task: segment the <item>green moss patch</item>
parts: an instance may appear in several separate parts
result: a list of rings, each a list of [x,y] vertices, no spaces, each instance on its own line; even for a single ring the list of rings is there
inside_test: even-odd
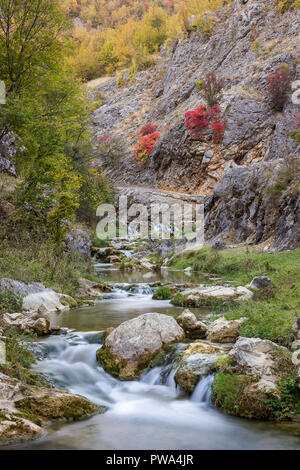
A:
[[[75,421],[89,417],[104,410],[82,397],[74,395],[58,395],[47,395],[40,397],[27,397],[15,402],[15,406],[19,411],[21,416],[28,419],[36,424],[41,425],[53,421]]]
[[[164,286],[159,286],[155,291],[152,298],[154,299],[152,300],[167,300],[171,299],[172,295],[172,290],[170,287]]]

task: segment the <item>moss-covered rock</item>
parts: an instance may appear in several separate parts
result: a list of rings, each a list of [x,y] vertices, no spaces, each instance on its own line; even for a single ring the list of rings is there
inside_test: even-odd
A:
[[[291,353],[284,348],[278,346],[270,341],[257,338],[239,338],[229,355],[235,362],[234,367],[229,367],[215,377],[213,388],[213,394],[215,398],[215,404],[230,414],[253,419],[262,419],[266,420],[275,419],[279,420],[293,418],[300,415],[300,393],[297,381],[297,369],[291,360]]]
[[[66,295],[62,295],[60,298],[60,303],[65,306],[71,308],[76,308],[78,307],[78,303],[77,302],[73,297]]]
[[[224,304],[224,302],[231,303],[239,302],[248,300],[252,298],[253,294],[250,290],[245,287],[240,286],[238,287],[212,286],[201,286],[196,288],[187,290],[176,294],[172,297],[171,302],[174,305],[192,308],[207,306],[211,306],[215,307]]]
[[[216,371],[217,367],[217,361],[222,353],[221,348],[212,344],[202,341],[198,341],[194,343],[191,343],[182,355],[179,361],[179,366],[175,375],[175,381],[181,388],[183,390],[188,393],[192,393],[200,379],[204,376],[208,375]]]
[[[19,410],[20,416],[27,419],[40,426],[55,421],[75,421],[89,417],[102,411],[104,411],[104,409],[95,405],[85,398],[80,396],[61,392],[59,393],[49,390],[49,393],[41,396],[33,396],[25,397],[15,402],[15,407]]]
[[[97,351],[97,359],[102,365],[106,372],[118,377],[122,380],[134,380],[140,377],[145,370],[150,367],[153,360],[163,351],[165,347],[174,342],[183,339],[184,333],[182,329],[173,317],[166,315],[155,313],[148,313],[123,323],[109,334],[106,338],[103,347]]]

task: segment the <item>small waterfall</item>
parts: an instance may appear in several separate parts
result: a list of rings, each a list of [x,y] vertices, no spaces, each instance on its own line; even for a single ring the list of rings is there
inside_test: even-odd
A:
[[[153,289],[147,284],[139,284],[135,286],[133,286],[130,290],[130,291],[132,294],[143,295],[152,295],[153,293]]]
[[[166,381],[166,386],[170,388],[170,389],[175,392],[179,391],[176,389],[178,389],[177,385],[175,381],[175,376],[177,369],[176,367],[173,367],[170,372]]]
[[[192,395],[191,400],[193,402],[206,404],[210,404],[211,398],[211,387],[214,379],[214,375],[212,374],[202,378],[197,385]]]
[[[162,382],[162,373],[163,367],[157,367],[152,369],[148,372],[142,377],[141,382],[150,385],[160,385]]]

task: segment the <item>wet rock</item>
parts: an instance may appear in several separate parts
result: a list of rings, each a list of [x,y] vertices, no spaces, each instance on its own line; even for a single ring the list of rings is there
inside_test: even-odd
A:
[[[175,375],[175,380],[177,384],[181,387],[181,389],[190,394],[193,392],[197,384],[202,377],[210,374],[216,370],[215,361],[216,363],[217,356],[211,355],[199,354],[193,354],[186,356],[184,355],[181,360],[180,365]]]
[[[100,294],[98,293],[108,293],[113,291],[112,287],[107,283],[100,283],[88,280],[88,279],[81,278],[79,281],[80,288],[79,291],[80,295],[85,296],[96,296]]]
[[[36,396],[28,396],[14,402],[16,408],[17,408],[21,414],[22,412],[26,415],[30,414],[30,419],[35,423],[41,426],[57,421],[75,421],[92,416],[100,411],[101,407],[96,406],[85,398],[78,395],[73,395],[69,393],[56,390],[43,389],[43,391],[39,390]]]
[[[65,306],[71,308],[77,308],[78,306],[78,304],[76,300],[72,297],[64,294],[60,296],[60,303]]]
[[[108,263],[113,264],[120,264],[122,261],[122,257],[116,256],[114,255],[107,257]]]
[[[51,325],[51,333],[55,335],[58,335],[61,331],[61,327],[57,325],[53,325],[52,327]]]
[[[65,421],[82,419],[104,410],[82,397],[63,391],[27,385],[0,372],[0,444],[14,443],[34,439],[40,437],[46,433],[42,427],[52,422],[59,421]]]
[[[266,276],[257,276],[251,281],[250,288],[257,290],[262,289],[268,287],[271,283],[271,279]]]
[[[235,320],[231,320],[229,321],[222,317],[212,323],[209,327],[207,333],[207,338],[212,341],[223,343],[234,343],[237,339],[239,335],[239,328],[245,319]]]
[[[200,379],[204,376],[210,374],[216,370],[216,360],[222,351],[220,347],[214,345],[204,341],[196,341],[198,342],[191,343],[184,352],[180,360],[178,368],[175,375],[175,381],[185,392],[192,393]]]
[[[196,316],[189,310],[187,308],[177,319],[178,324],[181,326],[184,331],[187,338],[195,339],[197,338],[202,339],[200,338],[205,338],[207,330],[207,326],[202,322],[197,320]]]
[[[184,337],[184,332],[173,317],[157,313],[148,313],[123,323],[112,332],[106,339],[102,348],[97,353],[98,360],[102,364],[106,371],[125,380],[132,380],[138,378],[149,366],[154,357],[163,350],[165,346],[173,342],[178,341]]]

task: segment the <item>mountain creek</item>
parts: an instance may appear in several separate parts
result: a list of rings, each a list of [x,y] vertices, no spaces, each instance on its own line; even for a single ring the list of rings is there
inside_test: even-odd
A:
[[[106,282],[114,283],[116,287],[93,307],[79,308],[62,313],[52,313],[51,323],[62,327],[62,334],[33,341],[31,348],[38,359],[33,369],[46,375],[55,387],[84,396],[94,403],[105,407],[106,411],[87,420],[66,424],[58,423],[48,426],[46,436],[35,441],[6,447],[16,449],[163,449],[289,449],[300,449],[299,425],[291,423],[268,423],[257,421],[250,421],[225,415],[214,407],[211,402],[212,374],[202,377],[190,398],[174,382],[178,356],[187,345],[179,342],[162,365],[152,368],[137,381],[128,382],[119,380],[106,373],[96,360],[96,352],[103,341],[103,331],[109,327],[116,327],[121,323],[143,313],[154,312],[169,314],[180,314],[183,309],[171,305],[169,301],[152,300],[152,290],[147,283],[159,280],[186,281],[188,275],[182,272],[168,271],[153,273],[124,273],[107,265],[95,265],[98,275]],[[210,315],[210,309],[192,309],[197,316],[204,318]]]

